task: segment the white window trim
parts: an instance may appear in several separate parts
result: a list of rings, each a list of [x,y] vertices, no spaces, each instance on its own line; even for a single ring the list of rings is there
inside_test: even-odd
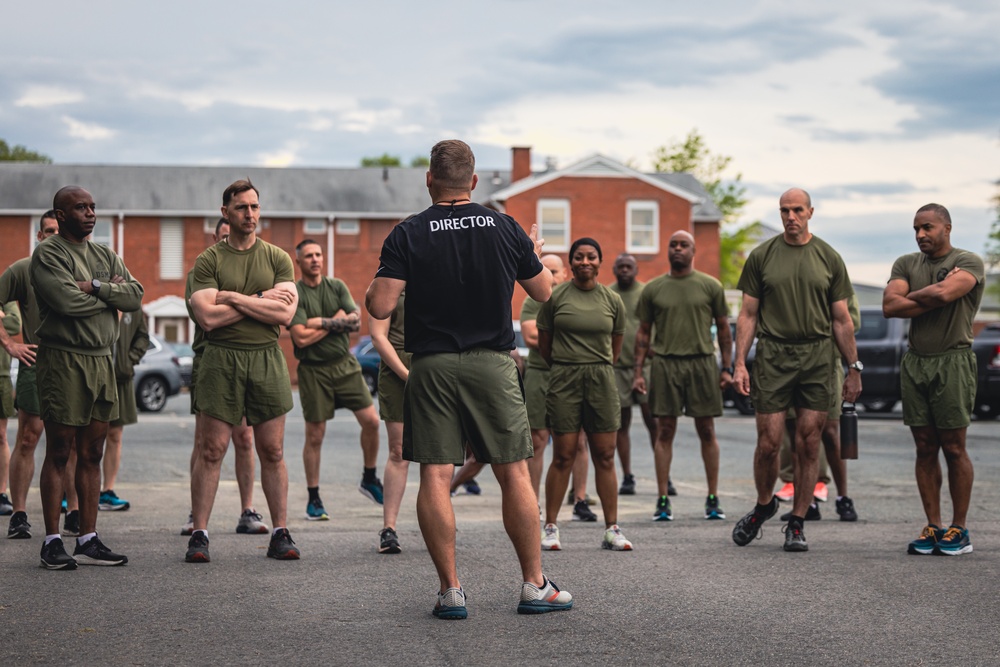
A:
[[[303,233],[306,235],[322,235],[325,237],[328,221],[324,218],[308,218],[303,221]],[[310,225],[316,225],[317,229],[310,229]]]
[[[219,217],[206,217],[204,220],[204,228],[203,226],[204,233],[209,234],[214,236]]]
[[[338,219],[335,224],[336,234],[344,236],[360,235],[360,221],[357,219]]]
[[[111,250],[116,250],[115,240],[116,234],[116,226],[117,218],[110,216],[98,216],[96,221],[94,230],[90,236],[90,240],[95,243],[105,244]],[[96,238],[97,226],[103,223],[107,223],[108,227],[109,235],[106,240],[103,239],[99,240]]]
[[[184,224],[181,218],[160,218],[160,280],[178,280],[184,278]],[[170,244],[166,243],[172,240],[176,243]],[[173,235],[172,239],[167,237]]]
[[[653,200],[631,200],[627,202],[626,211],[626,252],[633,254],[657,254],[660,250],[659,227],[659,205],[657,201]],[[652,211],[653,235],[653,246],[648,246],[633,245],[632,241],[632,213],[637,210]]]
[[[565,243],[560,246],[546,238],[545,252],[568,252],[571,244],[571,212],[570,201],[567,199],[539,199],[536,208],[536,222],[539,228],[539,235],[544,238],[542,226],[542,208],[562,208],[564,211]]]

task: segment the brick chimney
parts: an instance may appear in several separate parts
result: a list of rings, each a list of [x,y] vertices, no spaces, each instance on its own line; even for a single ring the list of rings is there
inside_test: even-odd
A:
[[[514,146],[512,149],[512,161],[511,184],[528,177],[531,175],[531,146]]]

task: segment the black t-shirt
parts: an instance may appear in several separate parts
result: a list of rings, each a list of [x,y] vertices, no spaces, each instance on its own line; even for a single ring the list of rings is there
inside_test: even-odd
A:
[[[511,306],[514,281],[532,279],[543,269],[529,237],[513,218],[477,204],[458,205],[435,205],[397,225],[384,242],[376,276],[406,280],[405,350],[412,353],[458,352],[478,348],[506,351],[514,348]]]

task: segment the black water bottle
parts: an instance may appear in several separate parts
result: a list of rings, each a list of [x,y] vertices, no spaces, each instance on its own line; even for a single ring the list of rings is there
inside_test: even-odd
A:
[[[840,417],[840,457],[845,460],[858,458],[858,417],[854,403],[843,402],[842,405],[842,413]]]

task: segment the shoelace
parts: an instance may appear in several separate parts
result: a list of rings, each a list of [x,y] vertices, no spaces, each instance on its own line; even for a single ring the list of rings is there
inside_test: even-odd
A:
[[[961,531],[954,527],[949,527],[949,528],[941,539],[940,541],[945,542],[943,541],[960,540],[961,538]]]

